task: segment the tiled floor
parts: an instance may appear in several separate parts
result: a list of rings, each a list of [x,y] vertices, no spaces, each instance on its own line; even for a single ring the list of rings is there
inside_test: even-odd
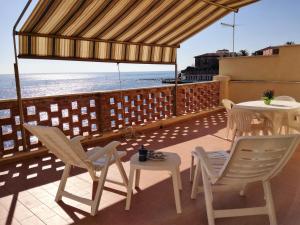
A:
[[[204,146],[208,151],[229,148],[230,143],[224,139],[225,133],[226,118],[224,112],[218,112],[197,119],[143,134],[137,140],[123,141],[120,150],[126,150],[129,154],[124,160],[124,164],[127,174],[129,170],[128,158],[138,149],[141,144],[145,144],[150,149],[177,152],[182,159],[181,174],[183,181],[183,190],[181,194],[183,212],[180,216],[176,214],[171,180],[168,173],[160,172],[153,172],[141,171],[140,189],[135,191],[130,212],[124,210],[126,192],[125,188],[114,184],[106,183],[104,192],[101,201],[98,214],[92,218],[89,214],[89,207],[65,198],[58,205],[54,200],[54,198],[64,166],[62,162],[50,155],[42,158],[38,158],[0,167],[0,224],[78,224],[119,225],[123,224],[138,225],[173,225],[177,224],[202,225],[207,224],[206,214],[203,195],[199,194],[196,200],[190,200],[191,184],[189,180],[190,152],[197,145]],[[300,224],[300,193],[299,189],[300,179],[300,154],[298,150],[280,175],[273,180],[272,185],[279,224],[286,225],[295,225]],[[255,184],[249,187],[245,197],[241,197],[234,191],[222,193],[216,193],[214,201],[216,208],[247,207],[263,203],[261,184]],[[92,182],[87,173],[79,169],[74,169],[67,183],[67,190],[71,191],[84,197],[90,197],[92,193]],[[221,219],[217,220],[217,225],[240,225],[269,224],[266,216]],[[120,180],[120,176],[113,165],[109,172],[109,177]]]

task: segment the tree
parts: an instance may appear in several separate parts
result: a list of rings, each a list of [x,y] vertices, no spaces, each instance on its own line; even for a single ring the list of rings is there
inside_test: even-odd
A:
[[[289,45],[295,45],[295,42],[293,41],[288,41],[284,44]]]
[[[240,50],[238,55],[241,56],[248,56],[249,54],[249,52],[245,49],[241,50]]]

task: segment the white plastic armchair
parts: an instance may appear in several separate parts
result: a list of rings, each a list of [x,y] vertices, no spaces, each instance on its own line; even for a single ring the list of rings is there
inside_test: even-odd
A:
[[[287,123],[286,126],[288,126],[288,131],[292,133],[293,132],[300,133],[300,110],[295,110],[288,113]]]
[[[223,99],[222,102],[223,105],[226,110],[227,114],[227,122],[226,135],[226,139],[228,139],[230,127],[231,119],[231,110],[235,104],[235,103],[228,99]]]
[[[289,133],[289,122],[291,122],[287,120],[289,119],[285,117],[283,118],[282,118],[280,130],[279,132],[282,133],[284,127],[285,130],[285,133]],[[273,99],[278,100],[285,101],[296,102],[296,99],[290,96],[277,96]]]
[[[251,111],[251,110],[237,108],[233,108],[230,115],[231,117],[229,126],[234,130],[233,139],[237,136],[237,137],[247,135],[257,135],[261,132],[266,135],[271,132],[272,133],[273,128],[273,124],[266,118],[261,115],[260,113]]]
[[[215,225],[215,219],[218,218],[257,215],[269,215],[270,225],[277,225],[275,210],[271,189],[270,180],[280,172],[293,154],[299,144],[300,135],[288,135],[284,136],[263,136],[241,137],[236,140],[230,153],[226,155],[224,151],[221,151],[218,158],[218,153],[206,153],[202,147],[196,147],[196,151],[197,164],[193,182],[197,182],[198,178],[202,172],[203,187],[205,196],[205,201],[209,225]],[[215,185],[221,189],[226,190],[235,188],[244,189],[246,185],[255,182],[262,182],[265,196],[266,205],[261,207],[256,207],[236,209],[216,210],[213,207],[213,194],[212,190]],[[192,198],[196,198],[195,192],[195,188],[201,189],[197,185],[193,185]]]
[[[60,201],[63,196],[91,206],[91,215],[95,215],[97,213],[105,181],[109,181],[106,178],[109,166],[114,163],[116,163],[121,175],[123,182],[122,184],[127,188],[128,182],[127,176],[120,160],[127,153],[123,151],[117,151],[116,148],[120,143],[116,141],[111,142],[104,147],[96,147],[86,152],[84,150],[80,142],[85,137],[77,136],[70,140],[66,137],[60,129],[55,127],[37,126],[32,126],[24,123],[24,127],[31,133],[37,137],[48,150],[65,163],[65,167],[55,199],[55,201]],[[98,186],[95,195],[94,200],[80,197],[69,192],[65,191],[66,182],[71,170],[71,166],[74,166],[86,169],[89,173],[93,181],[98,181]],[[98,171],[102,171],[99,177],[97,174]]]

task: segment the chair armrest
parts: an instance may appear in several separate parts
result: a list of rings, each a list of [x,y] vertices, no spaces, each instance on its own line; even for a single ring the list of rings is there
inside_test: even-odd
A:
[[[121,143],[117,141],[113,141],[111,142],[105,146],[103,147],[96,147],[92,150],[93,152],[92,154],[88,156],[88,160],[89,160],[93,161],[98,159],[111,152],[116,150],[116,147]]]
[[[83,139],[84,141],[85,137],[78,135],[80,136],[76,136],[69,140],[73,143],[80,143]]]
[[[197,156],[200,160],[201,165],[202,165],[209,177],[213,179],[217,179],[218,178],[218,174],[216,174],[209,160],[205,151],[202,147],[198,146],[195,149]]]

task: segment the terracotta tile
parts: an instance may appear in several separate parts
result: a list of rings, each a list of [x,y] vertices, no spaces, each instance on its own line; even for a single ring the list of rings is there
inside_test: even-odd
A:
[[[21,221],[21,224],[24,225],[44,225],[44,224],[38,217],[34,216],[27,218]]]
[[[56,215],[55,212],[45,205],[43,205],[45,204],[41,205],[37,207],[31,208],[31,211],[38,217],[42,220],[45,220]]]
[[[63,209],[63,208],[59,206],[57,207],[52,208],[52,210],[66,221],[70,223],[74,222],[73,221],[73,219],[71,217],[67,212],[67,210]]]
[[[43,221],[48,225],[64,225],[69,224],[68,222],[58,215],[56,215],[54,216],[49,218]]]
[[[13,220],[8,222],[6,218],[4,218],[4,219],[0,217],[0,225],[5,225],[9,224],[12,225],[20,225],[21,224],[18,220],[14,219]]]
[[[184,224],[195,225],[207,225],[207,220],[203,194],[199,193],[196,200],[190,200],[191,186],[189,179],[190,155],[195,146],[203,146],[207,151],[211,151],[229,148],[231,143],[224,139],[225,135],[226,118],[224,112],[219,112],[154,131],[150,131],[136,135],[140,136],[135,140],[128,140],[118,149],[122,150],[131,149],[127,151],[127,155],[122,161],[128,175],[129,170],[129,159],[137,150],[142,143],[148,143],[148,149],[174,152],[180,155],[182,163],[180,168],[183,185],[181,196],[183,212],[180,216],[176,213],[172,185],[170,175],[166,172],[141,171],[140,189],[135,189],[131,208],[128,212],[124,210],[125,205],[126,191],[124,187],[106,182],[97,216],[90,216],[90,207],[66,198],[58,204],[53,200],[63,171],[56,169],[64,166],[61,162],[56,162],[53,156],[32,159],[1,167],[0,171],[5,173],[1,178],[5,184],[0,187],[0,225],[9,222],[17,224],[58,224],[121,225],[125,224],[136,225],[180,225]],[[279,224],[290,225],[300,224],[300,216],[298,212],[300,207],[300,193],[299,189],[300,183],[297,178],[300,173],[300,147],[286,167],[279,176],[274,178],[272,182],[272,188]],[[235,190],[224,193],[215,193],[214,198],[215,208],[248,207],[264,204],[261,185],[255,184],[248,187],[246,197],[241,198]],[[93,184],[89,174],[81,169],[73,169],[67,184],[68,190],[83,197],[91,197]],[[252,217],[218,219],[216,225],[238,225],[269,224],[268,218],[264,216],[256,216]],[[109,178],[121,181],[117,168],[113,164],[108,173]],[[27,175],[36,173],[37,177],[27,180]],[[19,173],[14,179],[10,176]],[[37,165],[29,170],[30,165]],[[104,142],[98,145],[104,146]]]

